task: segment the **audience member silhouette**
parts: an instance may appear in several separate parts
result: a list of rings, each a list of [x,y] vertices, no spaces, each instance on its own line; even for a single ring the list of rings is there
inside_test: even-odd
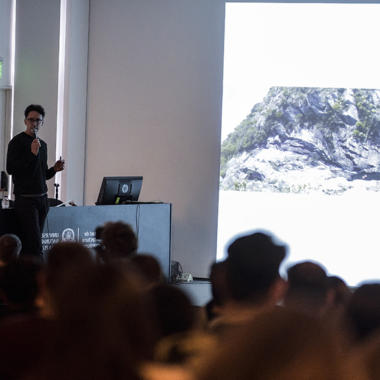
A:
[[[96,257],[98,261],[103,262],[104,251],[105,251],[102,239],[102,235],[104,227],[105,226],[97,226],[95,230],[95,237],[99,242],[99,244],[94,247],[94,251],[97,257]]]
[[[164,282],[165,278],[160,265],[159,261],[153,256],[149,254],[143,254],[139,253],[131,256],[131,262],[138,270],[141,274],[148,288]]]
[[[5,234],[0,237],[0,267],[8,264],[9,262],[18,258],[21,251],[22,246],[21,241],[16,235],[12,234]]]
[[[207,303],[205,307],[207,320],[210,321],[216,318],[220,314],[220,310],[226,302],[228,298],[228,290],[226,277],[227,267],[227,261],[221,261],[213,263],[210,269],[210,273],[209,277],[211,285],[211,289],[212,299]]]
[[[373,337],[375,334],[380,332],[380,283],[365,283],[357,288],[352,295],[348,303],[345,316],[346,316],[348,329],[354,343],[361,343]]]
[[[298,263],[290,267],[287,272],[288,278],[288,289],[284,301],[284,305],[289,308],[317,317],[322,317],[326,310],[327,306],[327,292],[328,278],[326,272],[319,264],[308,261]]]
[[[344,313],[349,301],[352,294],[350,289],[343,279],[337,276],[329,276],[327,280],[327,306],[325,314],[326,318],[330,320],[331,323],[335,324],[337,329],[344,329]]]
[[[11,235],[0,237],[0,289],[5,305],[0,311],[0,380],[61,380],[125,380],[190,380],[189,369],[193,370],[197,380],[266,380],[270,379],[293,380],[373,380],[379,378],[380,370],[380,283],[368,283],[360,286],[353,294],[341,278],[334,276],[328,277],[323,266],[311,261],[297,263],[288,269],[288,283],[281,278],[279,268],[287,253],[287,246],[278,243],[267,233],[257,232],[239,237],[229,245],[227,260],[214,263],[210,269],[212,299],[207,305],[209,329],[200,329],[199,311],[181,288],[166,284],[160,264],[155,257],[147,254],[137,254],[138,242],[132,227],[124,222],[110,222],[97,228],[97,238],[102,241],[97,250],[90,250],[78,242],[62,242],[54,245],[47,255],[45,264],[26,257],[18,258],[18,238]],[[349,347],[343,345],[342,332],[350,336]]]
[[[190,362],[198,361],[200,356],[211,346],[213,347],[214,340],[200,331],[199,316],[189,297],[178,287],[168,284],[159,284],[150,290],[152,301],[155,306],[155,317],[158,323],[158,328],[160,333],[159,340],[155,348],[155,359],[162,363],[181,365],[186,365]]]
[[[340,337],[332,331],[319,319],[284,308],[277,308],[262,314],[231,331],[225,338],[222,345],[205,360],[197,376],[197,380],[245,380],[249,379],[262,380],[274,379],[289,380],[342,380],[353,379],[357,380],[365,378],[358,367],[345,368],[347,357],[342,355]]]
[[[353,356],[363,368],[366,372],[368,376],[368,380],[376,380],[380,379],[380,334],[377,332],[358,344],[359,345],[354,345],[353,352]]]
[[[258,313],[274,307],[283,296],[286,289],[286,284],[279,274],[279,267],[286,254],[286,246],[275,244],[271,236],[260,232],[257,232],[237,239],[228,247],[228,253],[226,275],[229,297],[221,311],[221,316],[213,321],[210,326],[212,329],[222,331],[225,327],[243,323],[248,319],[253,317]]]
[[[88,268],[94,266],[96,261],[94,255],[90,250],[80,243],[76,242],[61,242],[54,245],[48,252],[46,266],[43,277],[41,293],[42,293],[43,313],[47,315],[60,313],[59,307],[65,307],[64,303],[60,301],[62,295],[61,292],[66,290],[63,284],[75,288],[75,284],[81,282],[81,276],[88,271]]]
[[[32,378],[42,380],[46,379],[65,380],[81,380],[85,379],[100,380],[106,379],[111,380],[140,379],[139,371],[144,362],[152,360],[153,337],[155,336],[153,329],[154,323],[151,319],[152,315],[148,299],[140,289],[139,279],[135,272],[122,263],[116,265],[89,265],[74,282],[62,281],[59,296],[57,308],[60,312],[56,314],[55,328],[52,334],[48,350],[43,364]]]
[[[337,276],[329,276],[327,280],[328,295],[329,301],[329,305],[334,308],[343,308],[347,305],[352,293],[350,289],[346,283],[343,279]]]
[[[6,307],[3,313],[2,317],[35,312],[36,308],[35,302],[39,291],[37,276],[42,269],[41,263],[32,257],[23,257],[18,260],[14,260],[8,263],[3,269],[0,283]]]
[[[49,323],[39,316],[38,310],[35,303],[38,292],[38,277],[41,270],[41,262],[33,257],[25,257],[12,261],[4,268],[4,275],[2,279],[2,286],[8,308],[0,323],[0,379],[6,380],[18,379],[23,375],[28,373],[33,367],[37,365],[43,354],[48,334]]]
[[[104,225],[101,234],[102,241],[104,249],[103,258],[103,262],[109,262],[113,260],[128,258],[137,252],[138,244],[137,236],[130,225],[120,221],[118,222],[109,222]]]
[[[155,308],[155,312],[159,328],[160,336],[164,337],[175,334],[186,332],[190,330],[194,327],[196,320],[196,314],[190,299],[181,289],[169,284],[160,284],[153,287],[150,291],[151,298]]]

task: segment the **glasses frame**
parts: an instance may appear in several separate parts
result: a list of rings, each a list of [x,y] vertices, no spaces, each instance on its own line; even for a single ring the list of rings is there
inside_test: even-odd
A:
[[[31,123],[33,123],[31,124],[37,123],[37,125],[43,125],[44,121],[43,119],[37,119],[31,118],[27,118],[26,120]]]

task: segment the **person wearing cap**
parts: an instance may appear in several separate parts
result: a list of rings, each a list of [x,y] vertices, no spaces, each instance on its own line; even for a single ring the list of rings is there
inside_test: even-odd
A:
[[[257,232],[237,238],[229,247],[228,252],[226,274],[226,279],[229,297],[226,301],[220,316],[210,323],[210,329],[218,333],[223,332],[227,328],[245,323],[253,318],[259,313],[272,309],[283,297],[286,291],[286,282],[281,277],[279,273],[279,268],[286,255],[287,251],[286,246],[276,244],[270,235],[260,232]]]

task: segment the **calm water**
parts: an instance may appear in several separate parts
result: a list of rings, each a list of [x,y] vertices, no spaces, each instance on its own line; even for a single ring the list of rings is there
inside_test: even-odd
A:
[[[351,285],[356,285],[365,280],[380,279],[380,193],[364,191],[351,191],[339,196],[330,196],[322,194],[292,194],[221,191],[219,202],[218,249],[217,258],[224,258],[226,245],[235,236],[245,231],[250,231],[260,229],[270,231],[280,240],[288,244],[289,252],[283,270],[291,263],[302,260],[314,260],[324,265],[330,274],[339,275]]]

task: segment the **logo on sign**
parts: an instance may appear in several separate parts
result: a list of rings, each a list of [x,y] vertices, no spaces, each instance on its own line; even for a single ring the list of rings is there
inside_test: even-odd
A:
[[[75,234],[74,230],[70,228],[67,228],[63,230],[62,235],[62,241],[75,241]]]

